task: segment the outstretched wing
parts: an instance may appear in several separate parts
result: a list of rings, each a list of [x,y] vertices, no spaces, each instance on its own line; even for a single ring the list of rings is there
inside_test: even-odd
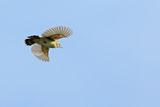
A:
[[[38,58],[44,61],[49,61],[49,55],[48,57],[49,49],[49,48],[42,46],[38,44],[34,44],[32,47],[32,49],[31,49],[33,54]]]
[[[43,37],[49,37],[54,40],[58,39],[63,38],[69,37],[72,33],[72,30],[70,28],[62,26],[57,26],[59,27],[54,27],[47,30],[43,33],[42,34]]]

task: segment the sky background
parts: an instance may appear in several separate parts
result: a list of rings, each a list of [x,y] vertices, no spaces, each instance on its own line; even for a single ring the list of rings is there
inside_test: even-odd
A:
[[[0,107],[160,107],[160,26],[160,0],[0,0],[0,42],[1,51],[0,56]],[[60,40],[63,48],[57,49],[52,49],[50,52],[50,57],[51,61],[47,63],[39,60],[31,54],[31,47],[24,45],[24,40],[27,36],[35,34],[40,34],[49,28],[58,25],[62,25],[70,27],[73,31],[73,35],[69,38]]]

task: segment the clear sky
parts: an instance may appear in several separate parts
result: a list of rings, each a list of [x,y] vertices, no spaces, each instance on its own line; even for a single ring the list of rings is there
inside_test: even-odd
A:
[[[1,0],[0,3],[0,42],[1,49],[0,58],[0,107],[160,107],[160,26],[160,0]],[[69,38],[60,40],[63,48],[57,49],[52,49],[50,52],[50,57],[51,61],[48,63],[40,61],[32,55],[30,47],[26,46],[24,43],[24,39],[28,36],[34,34],[40,34],[47,29],[58,25],[62,25],[69,26],[73,31],[73,35]]]

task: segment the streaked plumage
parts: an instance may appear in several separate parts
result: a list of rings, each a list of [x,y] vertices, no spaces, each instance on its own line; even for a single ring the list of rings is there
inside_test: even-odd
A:
[[[67,27],[61,26],[57,26],[59,27],[54,27],[47,30],[41,34],[41,37],[37,36],[39,35],[34,35],[30,36],[26,39],[25,40],[26,45],[31,46],[32,46],[32,50],[31,48],[33,54],[38,58],[44,61],[49,61],[49,49],[52,48],[60,48],[61,46],[58,40],[59,39],[69,37],[72,33],[71,29]]]

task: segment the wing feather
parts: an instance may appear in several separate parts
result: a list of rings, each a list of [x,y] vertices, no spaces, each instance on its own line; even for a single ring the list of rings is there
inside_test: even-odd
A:
[[[42,46],[38,44],[34,44],[32,47],[32,49],[31,49],[33,54],[38,58],[44,61],[49,61],[49,55],[48,57],[49,49],[49,48]]]
[[[58,27],[54,27],[47,30],[43,33],[42,34],[43,37],[49,37],[56,40],[57,39],[69,37],[71,34],[72,36],[72,31],[69,27],[61,26],[56,26]]]

